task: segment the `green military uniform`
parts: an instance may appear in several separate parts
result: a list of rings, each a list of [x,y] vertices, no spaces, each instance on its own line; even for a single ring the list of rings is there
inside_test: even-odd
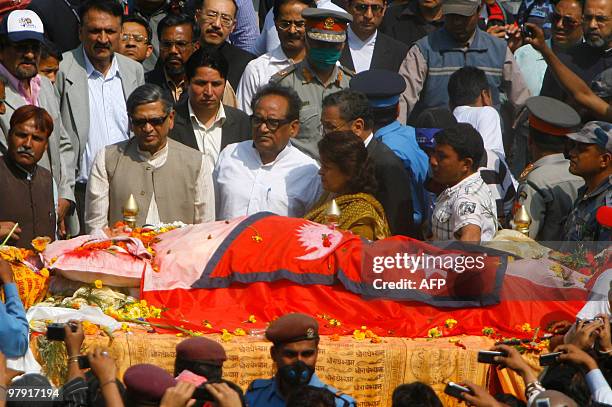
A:
[[[578,195],[577,191],[584,183],[583,179],[569,172],[569,160],[565,159],[563,154],[552,154],[541,158],[534,163],[530,170],[524,172],[519,180],[519,185],[517,193],[519,201],[526,209],[532,221],[529,228],[529,237],[538,241],[557,241],[561,235],[566,218],[570,212]]]
[[[529,237],[539,241],[558,241],[562,233],[565,220],[571,211],[574,202],[578,195],[577,191],[584,183],[583,179],[574,175],[569,172],[569,162],[562,153],[555,153],[545,155],[527,167],[520,176],[517,192],[518,203],[524,206],[531,219],[531,223],[529,227]],[[580,118],[577,112],[567,104],[551,98],[540,96],[529,98],[526,104],[529,111],[530,138],[536,141],[543,141],[543,137],[557,136],[564,139],[566,134],[580,124]]]
[[[276,82],[283,86],[287,86],[295,90],[302,100],[302,107],[300,111],[300,130],[298,136],[292,140],[292,144],[302,151],[319,161],[317,144],[321,137],[320,126],[320,119],[322,111],[322,101],[328,95],[349,88],[349,84],[354,72],[337,64],[327,84],[323,83],[316,75],[305,58],[303,61],[277,73],[271,78],[270,82]]]
[[[303,61],[277,73],[269,81],[295,89],[302,101],[302,106],[300,112],[300,131],[296,138],[292,139],[292,144],[308,155],[319,161],[319,156],[317,144],[321,138],[320,121],[322,110],[322,101],[327,95],[349,88],[349,82],[354,73],[348,69],[340,66],[337,62],[341,54],[341,44],[345,44],[347,27],[353,18],[350,14],[338,11],[314,8],[308,8],[302,11],[302,16],[306,22],[306,34],[305,39],[308,44],[306,56]],[[311,63],[333,69],[329,79],[325,82],[319,78],[312,67]],[[331,51],[332,55],[327,55],[327,51]],[[323,48],[321,43],[328,43]],[[330,48],[328,44],[336,44]]]

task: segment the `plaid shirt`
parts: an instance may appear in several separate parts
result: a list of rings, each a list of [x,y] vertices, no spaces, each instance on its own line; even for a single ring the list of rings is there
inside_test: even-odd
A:
[[[433,240],[445,241],[452,240],[457,240],[456,233],[465,226],[471,224],[479,226],[481,230],[481,241],[491,240],[497,231],[497,211],[490,190],[481,177],[478,171],[455,185],[443,191],[436,200],[432,220]]]
[[[578,198],[572,211],[566,221],[563,237],[565,241],[594,241],[609,242],[612,238],[612,231],[601,226],[596,219],[596,213],[599,207],[604,206],[612,206],[612,175],[591,193],[586,193],[586,185],[578,190]]]
[[[513,205],[516,195],[516,182],[512,176],[504,159],[499,156],[496,152],[489,150],[485,150],[485,155],[483,158],[483,167],[479,168],[479,172],[483,181],[489,186],[496,207],[498,220],[501,225],[506,225],[511,220]]]

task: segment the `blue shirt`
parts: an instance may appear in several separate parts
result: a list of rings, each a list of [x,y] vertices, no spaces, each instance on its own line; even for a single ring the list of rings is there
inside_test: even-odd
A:
[[[231,43],[237,47],[251,53],[255,53],[255,44],[260,34],[259,31],[257,14],[254,9],[253,2],[250,0],[236,0],[237,9],[235,18],[236,24],[235,28],[229,37]]]
[[[381,141],[395,153],[402,161],[404,166],[411,175],[411,179],[413,195],[414,223],[419,225],[424,218],[425,208],[425,194],[424,183],[426,179],[429,166],[429,160],[427,155],[418,145],[414,128],[409,126],[402,125],[399,121],[395,121],[378,130],[374,135],[377,140]]]
[[[5,299],[5,303],[0,302],[0,350],[6,356],[12,358],[24,356],[28,349],[29,327],[24,308],[18,293],[17,287],[15,283],[3,284]]]
[[[84,52],[85,67],[88,80],[89,110],[89,131],[84,155],[81,159],[81,164],[78,181],[86,183],[94,160],[99,151],[110,145],[129,139],[129,125],[126,104],[126,96],[123,91],[121,76],[118,65],[117,58],[113,58],[111,66],[105,76],[93,66]]]
[[[282,407],[286,406],[286,402],[281,395],[274,377],[270,379],[261,379],[253,381],[249,387],[245,396],[246,402],[249,407]],[[354,399],[347,395],[340,392],[336,389],[323,383],[314,373],[309,383],[310,387],[325,388],[335,395],[335,403],[336,407],[353,407],[356,405]]]

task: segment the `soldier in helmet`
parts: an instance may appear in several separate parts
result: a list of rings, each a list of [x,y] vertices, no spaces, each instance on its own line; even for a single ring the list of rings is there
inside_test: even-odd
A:
[[[247,404],[251,407],[284,407],[289,396],[297,389],[305,385],[327,389],[335,395],[335,406],[340,407],[355,406],[355,402],[352,398],[325,384],[319,379],[315,373],[319,342],[318,327],[316,320],[306,314],[292,313],[283,316],[272,322],[266,330],[266,338],[272,342],[271,355],[278,369],[276,375],[270,379],[262,379],[253,381],[248,388],[246,395]]]
[[[300,130],[298,136],[291,141],[301,151],[318,160],[318,152],[317,143],[321,137],[319,126],[323,98],[342,89],[348,88],[353,72],[337,64],[345,45],[347,25],[352,21],[352,16],[347,13],[324,9],[308,8],[303,11],[302,15],[306,21],[306,56],[303,61],[279,72],[272,77],[270,81],[295,89],[302,100],[302,107],[300,111]]]

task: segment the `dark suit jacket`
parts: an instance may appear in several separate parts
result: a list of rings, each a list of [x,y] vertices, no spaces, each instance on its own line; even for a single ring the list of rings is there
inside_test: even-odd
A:
[[[256,57],[254,55],[239,48],[225,41],[218,49],[228,62],[229,67],[227,80],[231,83],[233,89],[237,90],[242,75],[248,63]]]
[[[394,72],[398,72],[401,64],[407,54],[409,47],[402,43],[379,31],[378,31],[371,62],[370,69],[386,69]],[[354,66],[349,46],[347,41],[343,50],[340,60],[341,65],[354,71]]]
[[[159,86],[163,89],[167,91],[172,95],[172,92],[167,83],[163,68],[163,67],[158,59],[158,62],[153,70],[149,72],[145,73],[145,82],[147,83],[154,84]],[[175,106],[187,100],[188,94],[186,88],[182,93],[178,101],[175,101]]]
[[[235,143],[247,140],[251,138],[251,129],[249,117],[243,112],[237,109],[224,105],[226,119],[222,127],[221,150],[229,144]],[[188,100],[185,101],[175,106],[176,113],[174,126],[169,136],[173,139],[197,150],[198,147],[193,128],[189,115]]]
[[[375,172],[375,176],[378,184],[377,191],[374,196],[383,205],[392,234],[396,235],[399,234],[407,236],[416,237],[417,233],[413,225],[413,209],[411,195],[411,182],[410,175],[406,170],[401,160],[384,144],[372,137],[367,147],[368,155],[374,164]]]

